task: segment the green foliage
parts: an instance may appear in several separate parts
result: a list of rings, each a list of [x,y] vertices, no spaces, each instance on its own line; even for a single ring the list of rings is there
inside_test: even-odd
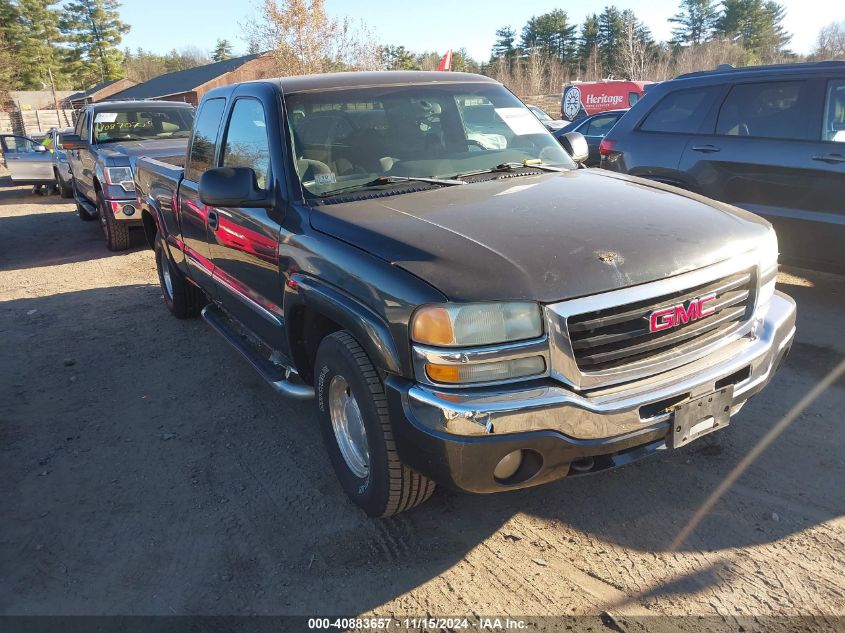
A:
[[[711,0],[681,0],[680,11],[668,20],[677,25],[672,32],[674,42],[681,45],[694,44],[701,44],[709,40],[712,36],[719,18],[718,2]]]
[[[65,56],[65,64],[86,86],[123,77],[123,60],[121,51],[118,47],[124,34],[128,32],[130,27],[120,20],[118,0],[68,0],[62,7],[60,13],[59,26],[69,46]]]
[[[598,17],[598,42],[599,58],[605,71],[611,71],[620,65],[621,43],[625,25],[622,13],[614,6],[607,6]]]
[[[387,45],[380,48],[380,55],[382,63],[387,70],[420,70],[417,59],[417,57],[403,46],[397,46]]]
[[[570,22],[567,13],[561,9],[556,9],[551,12],[530,18],[522,30],[521,47],[525,50],[539,49],[545,56],[556,59],[566,64],[574,64],[577,55],[576,26]]]
[[[496,39],[492,51],[493,58],[500,58],[498,57],[510,58],[514,56],[516,52],[515,45],[516,33],[511,27],[507,26],[501,28],[496,31]]]
[[[19,89],[40,90],[50,86],[51,71],[58,88],[64,87],[65,83],[63,76],[62,61],[58,45],[62,38],[58,26],[58,16],[54,8],[56,0],[0,0],[0,32],[6,40],[9,53],[14,60],[17,69],[14,87]]]
[[[224,61],[233,57],[233,51],[231,43],[225,39],[218,39],[214,50],[211,57],[214,62]]]
[[[769,63],[788,53],[786,47],[791,37],[782,26],[786,11],[783,6],[772,0],[724,0],[722,14],[717,23],[717,32],[738,42],[753,55],[757,62]]]

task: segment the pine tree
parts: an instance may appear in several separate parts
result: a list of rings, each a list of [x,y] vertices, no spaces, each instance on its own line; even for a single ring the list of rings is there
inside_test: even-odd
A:
[[[86,80],[86,85],[116,79],[122,77],[122,53],[118,47],[124,34],[129,31],[129,26],[120,20],[118,0],[71,0],[62,7],[60,24],[61,30],[69,44],[69,63],[76,68]]]
[[[594,13],[586,16],[585,20],[581,28],[581,32],[578,53],[582,70],[590,76],[597,79],[601,74],[599,54],[599,20],[598,15]]]
[[[543,54],[568,64],[574,62],[576,56],[575,25],[569,23],[567,12],[557,9],[551,12],[529,19],[522,31],[521,47],[526,50],[539,49]]]
[[[605,71],[614,71],[620,64],[620,44],[625,26],[622,14],[615,6],[606,7],[599,16],[598,43],[600,60]]]
[[[502,27],[496,31],[496,41],[493,46],[492,53],[493,58],[503,57],[508,58],[512,57],[516,53],[514,45],[516,37],[516,32],[510,27]]]
[[[52,72],[57,88],[65,87],[62,76],[60,49],[58,45],[61,39],[61,34],[58,27],[58,15],[53,7],[57,0],[0,0],[0,33],[5,39],[9,54],[18,66],[17,80],[13,87],[21,89],[40,90],[50,86],[50,73]]]
[[[723,12],[717,24],[717,32],[743,45],[760,62],[770,62],[788,52],[784,49],[792,37],[784,29],[785,8],[777,2],[760,0],[723,0]]]
[[[719,19],[717,4],[714,0],[681,0],[680,12],[669,18],[669,22],[679,25],[672,30],[673,42],[683,45],[691,44],[696,45],[701,44],[710,39]]]
[[[215,62],[220,62],[232,58],[233,54],[231,43],[225,39],[218,39],[214,50],[212,54],[212,60]]]

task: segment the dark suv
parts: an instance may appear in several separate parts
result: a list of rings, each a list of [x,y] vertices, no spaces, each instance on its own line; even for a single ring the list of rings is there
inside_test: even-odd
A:
[[[613,128],[601,145],[602,166],[608,169],[664,182],[754,211],[774,223],[784,257],[791,262],[829,269],[845,270],[845,70],[845,62],[826,62],[742,68],[721,67],[715,71],[692,73],[655,86]]]

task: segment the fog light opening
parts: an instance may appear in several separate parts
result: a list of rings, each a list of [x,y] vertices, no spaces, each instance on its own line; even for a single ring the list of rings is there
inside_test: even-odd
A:
[[[532,450],[522,449],[513,451],[501,458],[493,472],[494,478],[497,483],[504,485],[514,485],[523,483],[531,479],[541,470],[543,463],[542,455]]]
[[[593,457],[586,457],[581,459],[573,461],[570,466],[570,470],[582,473],[592,470],[595,465],[595,461]]]
[[[134,206],[130,204],[129,204],[122,206],[122,211],[124,215],[129,216],[135,215],[134,214],[136,210]]]

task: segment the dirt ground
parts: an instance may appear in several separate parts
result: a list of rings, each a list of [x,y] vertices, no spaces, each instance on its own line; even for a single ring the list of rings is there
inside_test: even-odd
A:
[[[471,496],[442,491],[418,509],[392,520],[371,520],[346,501],[325,456],[312,403],[288,402],[274,395],[225,342],[200,321],[181,322],[169,316],[160,296],[152,254],[140,242],[128,253],[107,252],[96,222],[81,223],[65,199],[34,196],[5,182],[0,197],[0,614],[157,615],[300,614],[583,616],[593,630],[635,630],[636,616],[664,615],[711,616],[674,621],[679,630],[705,630],[721,623],[733,631],[746,616],[822,616],[813,628],[838,628],[845,613],[845,379],[826,389],[750,467],[676,552],[669,545],[724,477],[786,413],[845,356],[845,278],[793,268],[781,274],[781,288],[799,300],[799,328],[791,356],[770,387],[737,416],[718,447],[692,445],[614,472],[501,495]]]

